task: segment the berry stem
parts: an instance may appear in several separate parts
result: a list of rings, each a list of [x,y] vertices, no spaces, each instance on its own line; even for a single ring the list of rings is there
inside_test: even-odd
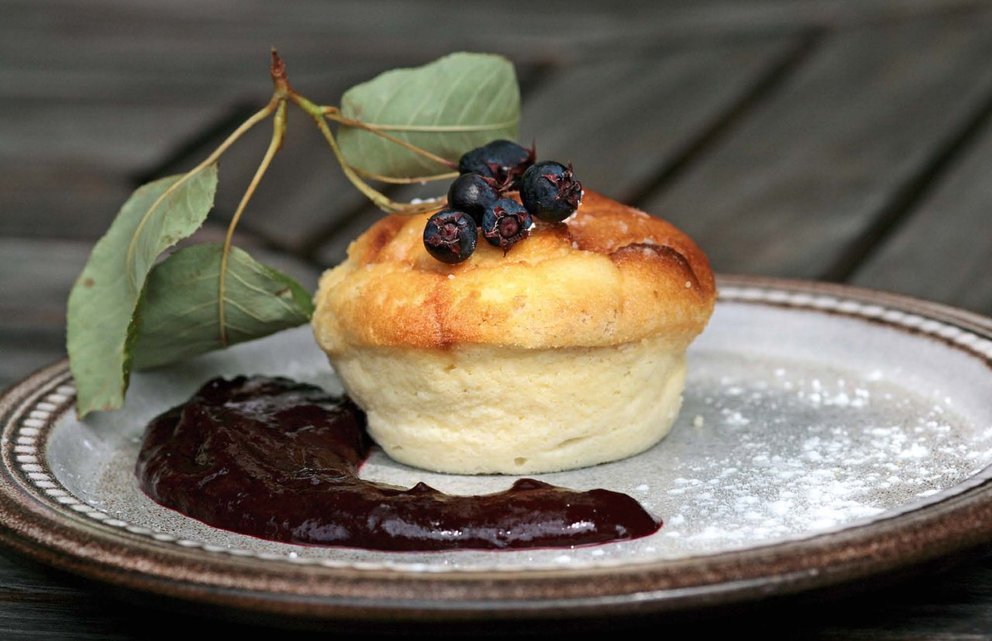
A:
[[[430,211],[436,208],[433,203],[412,204],[395,202],[366,183],[346,161],[324,116],[323,108],[310,101],[294,91],[290,91],[287,97],[311,117],[329,145],[345,175],[353,185],[369,199],[372,203],[385,212],[409,215]]]
[[[418,184],[455,179],[459,176],[459,172],[450,172],[428,176],[400,178],[386,176],[366,171],[351,165],[351,169],[364,178],[390,184]]]
[[[379,208],[386,212],[408,215],[429,211],[436,208],[435,202],[417,203],[401,203],[393,201],[367,183],[361,176],[365,175],[370,179],[393,184],[408,184],[451,178],[451,173],[440,174],[436,176],[409,178],[395,178],[363,172],[352,166],[346,160],[326,120],[331,119],[344,125],[362,128],[402,146],[412,152],[428,158],[450,169],[458,169],[456,164],[389,134],[384,134],[375,127],[358,121],[342,117],[338,108],[317,105],[294,90],[289,83],[285,64],[273,47],[272,52],[271,75],[275,90],[272,100],[281,105],[288,101],[293,102],[313,120],[329,145],[345,175],[352,184]]]
[[[325,117],[342,125],[361,129],[374,134],[401,146],[412,152],[434,161],[450,169],[457,171],[458,167],[457,163],[446,159],[414,145],[402,139],[385,132],[382,126],[365,123],[361,121],[345,117],[340,112],[339,108],[332,106],[325,106],[320,108]]]
[[[228,343],[225,316],[225,290],[227,270],[234,232],[242,215],[276,154],[282,146],[286,127],[286,98],[274,97],[279,101],[273,121],[273,133],[269,145],[228,226],[223,246],[219,275],[218,294],[218,312],[219,334],[221,345],[226,347]],[[273,58],[278,59],[278,54],[273,50]]]
[[[281,96],[285,96],[292,92],[292,88],[290,87],[285,63],[279,55],[275,47],[271,48],[271,57],[270,74],[274,87],[276,93]]]

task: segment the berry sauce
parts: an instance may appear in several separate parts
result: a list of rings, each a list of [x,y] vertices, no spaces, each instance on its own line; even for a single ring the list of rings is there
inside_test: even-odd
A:
[[[358,471],[373,446],[365,431],[365,414],[349,399],[329,395],[317,387],[283,378],[239,376],[231,380],[216,378],[205,384],[189,401],[154,418],[146,429],[135,471],[143,491],[158,503],[216,527],[271,540],[301,544],[350,547],[390,551],[567,547],[636,538],[655,532],[662,526],[630,496],[602,489],[578,492],[530,479],[518,479],[508,491],[476,496],[447,495],[421,482],[409,489],[359,479]]]

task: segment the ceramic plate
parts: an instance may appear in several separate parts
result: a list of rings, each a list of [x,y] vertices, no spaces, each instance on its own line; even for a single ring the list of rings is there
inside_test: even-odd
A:
[[[0,536],[7,544],[51,564],[124,587],[215,605],[285,615],[376,620],[451,620],[594,615],[668,611],[829,586],[925,561],[976,545],[992,535],[992,319],[913,299],[840,286],[723,276],[713,321],[689,351],[690,372],[682,412],[671,434],[655,448],[624,461],[536,478],[575,489],[602,487],[631,494],[665,523],[658,533],[638,540],[568,549],[394,553],[273,543],[216,529],[156,505],[139,491],[132,472],[142,429],[150,418],[184,399],[211,376],[245,373],[284,375],[341,390],[305,327],[166,369],[134,375],[125,409],[79,422],[73,413],[74,389],[65,363],[54,364],[7,391],[0,401],[3,465],[0,469]],[[422,481],[450,493],[485,493],[509,487],[514,477],[435,475],[402,466],[376,452],[362,469],[365,477],[407,486]]]

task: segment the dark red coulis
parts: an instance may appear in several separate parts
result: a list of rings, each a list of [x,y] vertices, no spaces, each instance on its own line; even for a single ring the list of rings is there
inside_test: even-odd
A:
[[[656,532],[662,526],[628,495],[601,489],[577,492],[531,479],[519,479],[507,491],[477,496],[447,495],[420,482],[409,489],[359,479],[358,472],[372,445],[365,431],[365,414],[349,399],[330,396],[318,387],[282,378],[240,376],[230,381],[218,378],[208,382],[187,402],[160,415],[148,425],[135,469],[143,491],[158,503],[213,526],[266,539],[294,543],[398,551],[444,550],[458,548],[493,549],[575,546],[636,538]]]

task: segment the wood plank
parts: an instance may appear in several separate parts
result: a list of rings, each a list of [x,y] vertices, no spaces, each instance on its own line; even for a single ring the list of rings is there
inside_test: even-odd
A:
[[[708,43],[704,46],[602,60],[565,67],[541,84],[524,105],[520,139],[526,144],[536,140],[538,158],[572,162],[583,185],[628,203],[713,123],[730,110],[768,73],[795,55],[802,42],[795,38],[770,38],[734,44]]]
[[[677,40],[699,35],[794,31],[814,26],[834,27],[953,12],[965,12],[981,6],[981,0],[804,0],[795,2],[743,1],[735,0],[659,2],[627,2],[620,11],[593,1],[551,0],[538,4],[525,0],[502,0],[497,11],[485,3],[462,3],[455,12],[428,0],[388,0],[371,4],[358,0],[336,2],[333,7],[316,0],[294,1],[291,10],[258,0],[243,0],[233,12],[227,5],[189,0],[171,2],[103,0],[82,5],[66,0],[48,1],[42,11],[29,0],[6,0],[5,29],[0,26],[0,58],[20,63],[29,55],[46,60],[59,55],[53,51],[30,52],[39,35],[58,33],[60,41],[77,53],[78,64],[107,61],[102,53],[128,51],[137,54],[133,60],[117,60],[123,66],[170,54],[203,54],[207,65],[217,64],[228,55],[238,58],[261,46],[293,44],[302,50],[318,50],[368,59],[384,56],[432,56],[456,49],[495,51],[533,60],[554,55],[573,60],[579,55],[604,53],[620,43],[657,41],[659,37]]]
[[[722,0],[695,2],[690,1],[658,9],[674,15],[665,33],[675,35],[680,33],[696,36],[710,34],[730,35],[751,32],[768,32],[796,27],[834,29],[840,29],[920,18],[936,18],[942,15],[984,10],[985,4],[982,0],[947,1],[913,0],[773,0]]]
[[[114,62],[115,67],[138,70],[152,65],[186,69],[191,58],[202,63],[196,74],[242,73],[241,62],[273,45],[283,50],[298,70],[353,60],[404,61],[413,65],[454,50],[492,51],[535,60],[554,55],[567,55],[584,41],[599,42],[606,38],[620,39],[644,16],[604,13],[599,6],[563,3],[537,11],[532,3],[515,0],[495,11],[485,4],[466,4],[448,12],[429,2],[340,2],[331,7],[321,2],[299,2],[288,10],[257,0],[240,3],[236,12],[215,3],[102,2],[83,7],[65,2],[49,4],[41,10],[31,4],[7,0],[4,25],[0,25],[0,57],[19,67],[34,68],[65,65],[72,71]],[[32,44],[58,34],[59,49],[36,50]]]
[[[708,251],[716,270],[817,278],[830,272],[850,244],[857,242],[900,191],[925,175],[935,154],[973,118],[992,89],[992,40],[988,37],[992,16],[986,14],[981,18],[916,21],[840,32],[827,39],[800,70],[672,186],[645,202],[646,209],[666,215],[691,235]]]
[[[6,236],[95,239],[104,232],[131,191],[131,187],[121,180],[98,168],[84,165],[72,165],[38,162],[26,164],[15,161],[0,162],[0,235]]]
[[[7,388],[36,370],[65,358],[65,346],[64,329],[57,327],[46,326],[38,327],[6,323],[0,329],[0,390]]]
[[[189,105],[160,105],[132,99],[129,104],[118,102],[105,102],[101,104],[80,104],[70,101],[40,103],[34,100],[8,100],[0,105],[0,163],[50,163],[59,165],[94,166],[111,175],[121,176],[157,162],[180,141],[191,137],[214,121],[220,119],[229,108],[229,104],[201,105],[198,100],[191,100]],[[266,93],[260,93],[262,103],[267,97]]]
[[[628,201],[682,155],[723,114],[733,109],[761,78],[794,56],[802,41],[795,38],[771,38],[759,41],[728,44],[710,43],[706,46],[570,65],[557,69],[544,78],[524,100],[520,140],[527,144],[535,140],[539,158],[571,162],[585,187]],[[317,250],[318,263],[330,265],[340,261],[350,240],[376,219],[372,208],[343,227]],[[445,184],[433,188],[434,195],[445,192]],[[408,198],[415,192],[404,190],[401,197]]]
[[[992,315],[992,181],[988,172],[992,164],[992,127],[986,126],[984,133],[954,165],[943,179],[854,275],[851,281],[859,285],[894,291],[953,305]]]
[[[87,243],[12,238],[0,237],[0,355],[0,390],[36,370],[65,357],[65,305],[71,286],[90,252]]]
[[[0,291],[3,295],[0,299],[0,327],[10,327],[13,322],[25,326],[61,328],[64,324],[65,303],[72,285],[83,266],[90,251],[90,243],[0,237]]]
[[[84,641],[165,638],[166,631],[174,638],[184,626],[195,626],[199,632],[220,634],[220,622],[201,619],[184,614],[173,614],[166,620],[156,623],[154,631],[148,628],[147,622],[163,614],[148,603],[136,604],[121,600],[104,586],[46,566],[12,551],[0,550],[0,637],[6,641],[60,639]]]
[[[3,578],[0,589],[0,594],[8,595],[7,601],[13,595],[30,595],[33,600],[40,601],[47,597],[52,600],[65,597],[70,598],[82,595],[81,591],[68,584],[58,581],[66,577],[62,573],[10,550],[2,549],[0,553],[0,574]]]
[[[101,236],[134,187],[131,176],[159,163],[182,141],[192,138],[223,116],[230,107],[228,103],[176,105],[149,103],[147,97],[138,96],[126,102],[91,101],[78,104],[71,100],[8,99],[0,101],[0,199],[4,204],[0,225],[1,235],[93,239]]]

